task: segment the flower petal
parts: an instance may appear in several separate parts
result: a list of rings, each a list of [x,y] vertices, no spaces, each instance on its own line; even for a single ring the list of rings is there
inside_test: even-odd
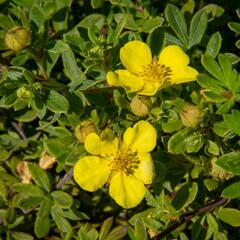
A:
[[[189,66],[186,66],[186,67],[179,70],[180,71],[173,72],[173,75],[171,77],[171,84],[178,84],[187,82],[196,80],[198,73],[198,71],[193,68]]]
[[[103,186],[107,181],[111,173],[111,171],[109,165],[109,161],[108,161],[103,158],[102,158],[95,156],[87,156],[82,158],[75,164],[73,174],[75,180],[80,186],[82,188],[87,191],[95,191]]]
[[[125,132],[123,138],[123,143],[134,151],[137,151],[138,153],[142,152],[143,153],[149,152],[154,149],[154,148],[156,144],[157,134],[155,128],[149,123],[145,121],[140,121],[134,125],[133,128],[128,128]]]
[[[103,156],[103,157],[108,155],[115,154],[118,150],[118,140],[116,136],[112,141],[106,140],[103,141],[96,133],[92,133],[88,135],[84,143],[85,149],[90,153],[94,155],[98,155]]]
[[[151,63],[152,59],[152,56],[151,51],[149,47],[146,43],[139,41],[135,40],[127,43],[120,49],[120,57],[121,61],[125,68],[131,72],[136,73],[142,72],[143,70],[143,66]]]
[[[110,196],[121,206],[125,208],[130,208],[134,207],[140,203],[144,197],[146,189],[142,181],[136,178],[132,175],[125,175],[125,174],[121,172],[116,172],[118,173],[114,174],[110,181],[110,185],[109,190]]]
[[[140,161],[140,163],[134,173],[134,176],[144,182],[144,184],[151,184],[153,179],[154,173],[154,168],[153,161],[151,157],[150,153],[140,153],[139,155],[138,153],[138,158]]]
[[[142,90],[138,91],[138,93],[136,94],[148,96],[152,96],[156,94],[156,92],[160,89],[161,85],[161,83],[157,82],[146,82],[143,87]]]
[[[159,63],[162,65],[164,65],[171,68],[171,70],[176,70],[181,69],[184,65],[184,67],[188,65],[189,63],[189,58],[185,53],[179,46],[175,45],[171,45],[166,47],[161,51],[159,58]]]
[[[127,70],[118,70],[114,72],[108,72],[107,77],[106,75],[107,81],[110,85],[119,86],[125,87],[129,92],[135,92],[140,90],[141,89],[142,89],[144,83],[143,80]]]

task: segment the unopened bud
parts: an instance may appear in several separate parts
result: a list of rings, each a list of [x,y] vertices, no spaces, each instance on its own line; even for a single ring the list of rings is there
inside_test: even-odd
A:
[[[14,51],[18,52],[28,45],[30,44],[30,36],[29,31],[25,28],[19,26],[15,26],[8,31],[5,36],[5,43],[8,48]]]
[[[183,125],[187,127],[195,128],[201,122],[203,118],[203,114],[202,110],[198,107],[193,105],[187,104],[186,104],[180,114],[181,120]]]
[[[110,128],[108,128],[104,129],[101,133],[101,140],[104,141],[111,141],[115,138],[115,134],[114,133]]]
[[[32,179],[32,177],[29,170],[28,165],[29,164],[25,161],[21,161],[20,164],[19,162],[16,168],[17,171],[22,180],[22,183],[30,183]]]
[[[130,104],[130,107],[133,113],[137,116],[143,116],[148,115],[151,108],[152,107],[152,103],[149,97],[136,95],[132,100]]]
[[[33,93],[24,86],[20,87],[17,91],[17,96],[20,98],[32,98],[34,97]]]
[[[46,152],[43,152],[39,161],[39,164],[40,168],[45,169],[43,170],[50,169],[52,168],[54,163],[56,162],[56,158],[50,155]]]
[[[214,179],[219,180],[227,180],[233,177],[233,175],[231,173],[227,172],[216,164],[216,162],[217,158],[213,158],[211,161],[211,170],[210,175],[213,176]]]
[[[95,133],[97,132],[95,124],[91,121],[90,120],[86,120],[82,122],[81,123],[81,124],[76,127],[75,131],[75,135],[79,141],[80,143],[84,143],[87,136],[91,133]]]

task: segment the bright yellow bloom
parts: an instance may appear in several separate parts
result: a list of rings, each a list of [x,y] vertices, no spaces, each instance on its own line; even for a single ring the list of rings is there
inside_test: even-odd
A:
[[[123,65],[126,69],[121,69],[114,72],[108,72],[107,77],[107,81],[110,85],[119,86],[123,86],[128,92],[138,92],[136,94],[152,96],[159,90],[167,86],[191,81],[195,80],[198,73],[195,69],[189,66],[189,58],[178,45],[171,45],[164,48],[160,53],[159,58],[153,57],[150,49],[147,44],[137,40],[133,41],[129,42],[122,47],[120,51],[120,58]]]
[[[151,184],[152,182],[154,171],[153,162],[149,152],[153,150],[156,144],[157,135],[153,126],[145,121],[140,121],[131,128],[131,127],[126,130],[121,140],[116,137],[109,139],[101,139],[95,132],[88,135],[85,141],[85,149],[94,156],[82,157],[76,164],[74,168],[74,179],[84,190],[91,191],[95,191],[100,188],[106,183],[109,182],[109,192],[111,197],[120,205],[125,208],[130,208],[134,207],[141,202],[145,194],[145,188],[144,184]]]

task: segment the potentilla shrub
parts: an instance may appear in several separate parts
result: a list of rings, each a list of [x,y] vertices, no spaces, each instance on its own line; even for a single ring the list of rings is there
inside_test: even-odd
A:
[[[0,224],[0,240],[31,240],[35,239],[56,240],[117,240],[178,239],[182,240],[213,239],[239,239],[240,215],[239,207],[240,187],[239,177],[240,173],[240,82],[239,65],[240,5],[238,1],[207,1],[95,0],[88,1],[80,0],[0,0]]]

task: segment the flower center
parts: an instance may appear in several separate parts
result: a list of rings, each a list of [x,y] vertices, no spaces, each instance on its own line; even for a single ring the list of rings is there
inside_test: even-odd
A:
[[[140,73],[140,76],[145,80],[143,81],[152,82],[160,82],[162,85],[165,81],[169,81],[171,79],[170,77],[172,74],[172,70],[168,67],[163,64],[159,64],[158,61],[157,57],[154,56],[151,63],[147,65],[144,66],[144,68],[143,72]]]
[[[137,152],[133,152],[129,149],[125,148],[121,148],[116,155],[112,156],[112,160],[110,164],[111,170],[114,171],[123,171],[125,174],[130,175],[128,174],[133,174],[136,169],[137,169],[140,162],[139,158],[138,160]]]

